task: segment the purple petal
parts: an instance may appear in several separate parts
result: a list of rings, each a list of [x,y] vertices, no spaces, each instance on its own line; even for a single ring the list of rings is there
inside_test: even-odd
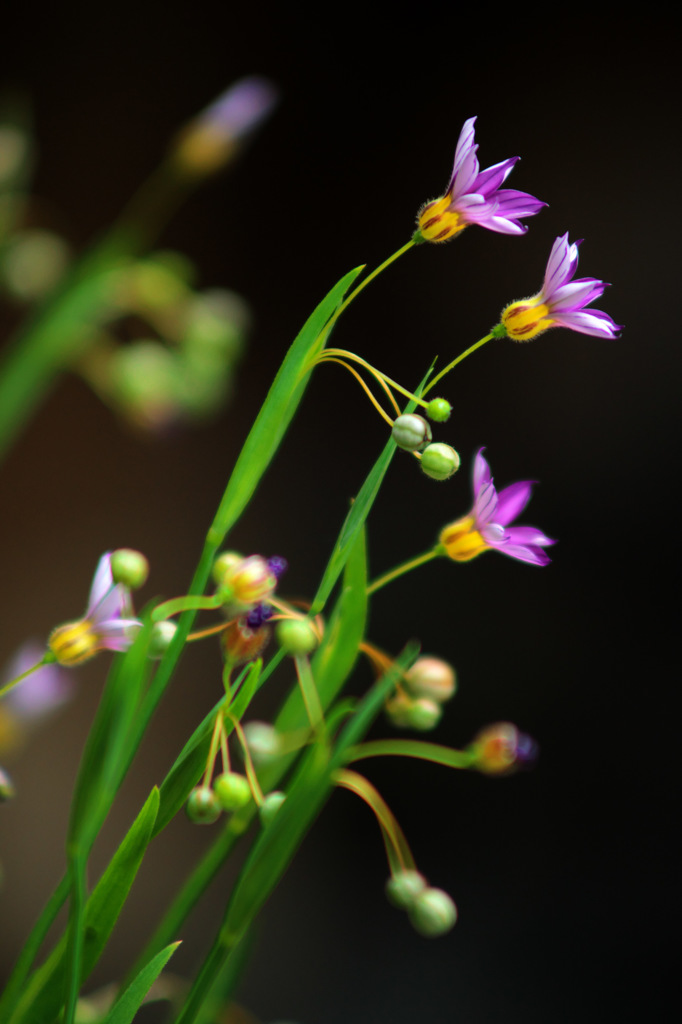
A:
[[[552,312],[570,312],[579,310],[601,296],[605,289],[607,283],[591,278],[577,280],[563,285],[556,289],[547,304]]]
[[[502,553],[517,560],[536,565],[545,565],[550,564],[551,560],[541,547],[537,547],[520,545],[514,545],[509,543],[497,549]]]
[[[448,192],[454,201],[460,196],[473,190],[472,187],[477,177],[479,170],[479,163],[476,154],[476,146],[467,153],[462,161],[461,165],[451,182]]]
[[[107,552],[99,560],[93,580],[89,596],[87,617],[90,617],[90,609],[96,608],[102,600],[111,590],[113,586],[113,579],[110,562],[111,552]]]
[[[496,191],[499,187],[506,179],[520,158],[515,156],[490,167],[480,172],[476,178],[475,187],[476,191],[486,194]]]
[[[497,519],[497,493],[492,480],[483,486],[475,499],[473,513],[476,523],[476,528],[480,531],[494,519]]]
[[[269,79],[254,75],[239,80],[229,88],[199,116],[200,123],[232,139],[238,139],[256,129],[271,113],[279,100],[279,91]]]
[[[617,337],[623,325],[618,325],[605,312],[597,310],[567,312],[552,316],[557,325],[566,327],[577,332],[602,338],[613,339]]]
[[[47,664],[38,669],[7,694],[3,701],[15,716],[25,722],[39,720],[69,700],[74,694],[75,682],[66,671],[55,664]],[[11,679],[25,671],[40,660],[44,653],[44,648],[30,640],[20,648],[8,669],[6,678]]]
[[[472,117],[465,122],[460,133],[456,148],[453,169],[448,190],[449,193],[452,186],[464,159],[474,145],[475,130],[474,129],[476,117]]]
[[[118,618],[105,621],[97,624],[97,634],[101,647],[115,651],[125,651],[132,645],[135,634],[142,624],[139,620]]]
[[[480,532],[485,541],[491,546],[498,548],[506,544],[507,539],[504,527],[497,523],[489,523],[481,528]]]
[[[521,481],[508,486],[498,493],[498,504],[496,516],[496,521],[505,526],[512,522],[525,508],[532,494],[532,481]]]
[[[548,537],[540,530],[534,527],[520,526],[516,526],[507,528],[506,535],[509,544],[514,545],[526,545],[542,547],[552,545],[557,541]]]
[[[492,482],[491,474],[489,465],[483,456],[484,448],[480,448],[475,458],[473,470],[473,487],[474,499],[477,498],[483,486]]]
[[[528,228],[520,222],[493,215],[486,218],[482,218],[476,222],[494,232],[515,235],[521,235],[526,233]]]
[[[516,218],[535,215],[548,204],[527,193],[512,189],[500,189],[492,196],[487,197],[494,200],[497,204],[497,212],[502,215]]]
[[[557,288],[573,277],[578,263],[578,243],[568,244],[568,232],[562,236],[558,237],[553,244],[545,273],[543,289],[543,294],[545,301],[549,301],[553,296]]]

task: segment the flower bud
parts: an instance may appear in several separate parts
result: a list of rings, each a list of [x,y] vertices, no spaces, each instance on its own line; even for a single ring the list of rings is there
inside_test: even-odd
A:
[[[402,450],[413,451],[420,449],[431,441],[432,435],[430,426],[424,418],[415,414],[407,414],[397,417],[392,428],[392,438]]]
[[[235,666],[252,661],[260,655],[266,646],[270,638],[270,630],[265,624],[255,629],[248,626],[245,618],[240,618],[229,624],[220,635],[225,658]]]
[[[400,909],[406,910],[412,905],[419,894],[426,889],[426,880],[420,873],[414,870],[404,870],[393,875],[388,880],[385,887],[385,892],[389,902]]]
[[[6,289],[16,298],[23,302],[31,302],[40,299],[54,288],[65,274],[70,261],[70,252],[67,243],[58,235],[42,229],[29,229],[18,232],[5,241],[2,272]]]
[[[312,625],[307,619],[285,619],[278,623],[276,629],[277,640],[286,653],[294,657],[307,655],[314,651],[318,644],[318,638]]]
[[[198,786],[191,792],[186,805],[186,812],[190,821],[197,824],[213,824],[221,814],[221,807],[212,789],[207,786]]]
[[[149,563],[143,554],[135,550],[125,548],[116,550],[110,555],[110,566],[114,583],[120,583],[132,590],[136,590],[143,586],[147,579],[149,572]]]
[[[457,909],[455,903],[447,893],[442,890],[434,888],[426,888],[415,899],[408,911],[411,923],[417,932],[425,937],[435,937],[445,934],[452,929],[457,919]]]
[[[401,728],[410,728],[419,731],[429,731],[437,725],[442,715],[442,707],[433,700],[425,698],[412,699],[407,693],[399,693],[386,704],[386,712],[394,726]]]
[[[270,723],[259,721],[251,721],[244,726],[244,734],[249,752],[255,765],[260,766],[271,764],[281,756],[281,737]]]
[[[452,410],[452,406],[448,401],[443,398],[435,398],[428,402],[426,409],[426,414],[428,418],[435,422],[441,423],[447,421],[450,417]]]
[[[166,620],[154,623],[151,630],[148,651],[148,656],[153,659],[159,659],[163,656],[170,645],[177,631],[177,624],[169,620]]]
[[[225,590],[227,603],[245,611],[257,604],[266,601],[273,593],[277,585],[277,578],[271,571],[266,560],[259,556],[253,555],[228,566],[225,570],[219,585]]]
[[[243,556],[235,552],[228,551],[218,555],[214,562],[212,570],[213,581],[219,586],[222,585],[226,574],[244,560]]]
[[[264,826],[269,825],[275,817],[286,798],[285,792],[277,791],[273,791],[266,796],[259,810],[261,820]]]
[[[218,801],[223,810],[230,812],[237,811],[246,805],[251,799],[252,794],[248,781],[245,776],[234,772],[224,772],[213,781],[213,790]]]
[[[424,450],[420,461],[421,469],[427,476],[437,480],[445,480],[452,476],[458,469],[460,465],[460,456],[453,447],[443,443],[432,443]]]
[[[0,803],[6,802],[14,798],[16,791],[11,779],[4,769],[0,768]]]
[[[499,722],[485,728],[478,733],[469,748],[475,759],[473,767],[486,774],[497,775],[509,774],[520,768],[530,766],[537,757],[538,750],[537,745],[531,737],[520,732],[514,724],[507,722]]]
[[[456,690],[456,676],[452,667],[442,660],[432,657],[420,657],[405,674],[404,678],[405,684],[412,696],[416,698],[421,697],[440,703],[447,701],[453,696]]]

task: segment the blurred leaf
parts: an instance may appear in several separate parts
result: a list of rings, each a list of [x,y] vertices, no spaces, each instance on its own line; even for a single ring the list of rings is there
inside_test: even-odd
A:
[[[177,942],[168,946],[156,955],[140,972],[131,984],[117,1001],[103,1020],[101,1024],[130,1024],[133,1020],[153,983],[161,972],[170,958],[181,943]]]

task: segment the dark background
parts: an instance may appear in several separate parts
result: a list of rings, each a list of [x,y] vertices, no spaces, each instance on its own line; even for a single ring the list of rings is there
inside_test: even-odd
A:
[[[198,262],[201,284],[235,287],[253,304],[256,325],[233,407],[211,426],[155,442],[135,437],[75,378],[61,380],[3,467],[0,544],[4,588],[0,656],[81,610],[96,560],[106,549],[127,544],[146,551],[154,572],[145,595],[182,593],[235,456],[286,347],[312,306],[343,272],[363,261],[373,267],[408,238],[419,204],[443,191],[461,123],[475,113],[482,166],[522,153],[510,183],[551,203],[520,240],[471,228],[456,243],[414,251],[359,299],[334,336],[403,382],[416,383],[435,352],[448,359],[486,332],[505,303],[536,290],[554,237],[584,238],[580,271],[615,283],[598,305],[627,327],[615,343],[557,330],[526,346],[492,343],[465,363],[444,389],[456,410],[441,434],[462,452],[464,470],[447,485],[424,480],[407,458],[396,458],[369,527],[374,574],[427,547],[443,525],[468,509],[470,459],[484,443],[499,486],[524,477],[542,481],[523,519],[559,538],[550,567],[540,570],[491,554],[468,566],[435,563],[383,593],[372,604],[371,638],[393,652],[411,635],[458,666],[461,688],[435,738],[459,746],[490,720],[510,719],[537,738],[543,754],[534,773],[496,780],[392,761],[366,768],[403,823],[422,871],[456,898],[461,919],[449,937],[432,943],[418,937],[382,897],[385,869],[378,831],[369,814],[345,793],[334,797],[263,917],[262,937],[239,998],[261,1018],[326,1024],[427,1021],[495,1024],[655,1019],[672,1007],[673,829],[678,734],[672,637],[676,568],[677,328],[678,59],[670,26],[644,18],[599,19],[568,9],[544,18],[423,3],[406,13],[323,7],[306,17],[299,8],[195,3],[172,9],[160,4],[66,5],[49,16],[16,13],[4,28],[2,82],[30,97],[40,149],[36,190],[79,248],[98,234],[160,157],[172,132],[235,78],[255,71],[270,76],[283,90],[281,107],[240,165],[192,198],[160,239]],[[384,441],[383,428],[348,377],[330,367],[319,372],[276,462],[231,541],[236,548],[289,557],[286,595],[311,595],[347,506]],[[11,768],[21,797],[1,812],[0,851],[6,879],[0,894],[0,958],[6,969],[62,868],[68,794],[104,675],[104,657],[80,670],[80,696]],[[209,645],[187,658],[95,857],[96,867],[219,691],[219,657]],[[94,983],[114,977],[210,836],[177,821],[142,872],[136,893],[138,917],[125,913]],[[190,974],[230,891],[227,876],[188,926],[174,969]],[[273,707],[287,683],[272,686]]]

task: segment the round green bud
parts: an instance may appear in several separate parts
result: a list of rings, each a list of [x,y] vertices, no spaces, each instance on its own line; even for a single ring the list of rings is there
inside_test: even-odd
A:
[[[249,752],[255,765],[264,766],[272,763],[278,759],[281,754],[281,737],[270,723],[258,721],[251,721],[244,726],[244,734]]]
[[[398,417],[395,421],[392,428],[392,438],[402,450],[413,451],[420,449],[431,441],[432,435],[430,426],[424,418],[415,414],[406,414]]]
[[[198,786],[191,792],[186,805],[186,812],[189,819],[193,823],[205,825],[214,823],[220,815],[221,807],[212,789],[207,786]]]
[[[404,681],[411,695],[416,698],[426,698],[439,703],[449,700],[454,694],[456,690],[456,676],[454,670],[449,664],[438,658],[425,656],[418,658],[412,667],[405,673]]]
[[[0,803],[6,802],[14,798],[16,791],[11,779],[7,773],[0,767]]]
[[[281,647],[291,656],[301,656],[309,654],[318,646],[318,638],[312,625],[309,621],[302,619],[287,619],[279,621],[276,628],[277,640]]]
[[[213,781],[213,790],[222,809],[228,812],[236,811],[242,808],[251,800],[251,791],[248,781],[245,776],[234,772],[224,772]]]
[[[426,889],[426,880],[419,872],[412,870],[405,870],[397,873],[388,879],[385,888],[387,899],[397,908],[405,910],[409,909],[419,894]]]
[[[455,903],[447,893],[442,890],[434,888],[426,888],[415,899],[408,911],[411,923],[417,932],[425,937],[435,937],[445,934],[452,929],[457,919],[457,909]]]
[[[422,454],[420,462],[422,470],[427,476],[437,480],[445,480],[452,476],[458,469],[460,465],[460,456],[453,447],[443,443],[434,443],[426,447]]]
[[[165,620],[155,623],[152,627],[150,635],[150,641],[148,649],[148,656],[153,659],[160,659],[165,653],[173,639],[178,628],[176,623],[169,620]]]
[[[269,825],[275,817],[287,797],[282,791],[273,791],[266,796],[259,810],[261,820],[264,826]]]
[[[143,554],[135,550],[125,548],[114,551],[110,557],[110,563],[113,580],[117,584],[122,584],[132,590],[136,590],[143,586],[149,576],[149,563]]]
[[[244,557],[235,552],[224,552],[217,556],[212,569],[212,574],[214,582],[219,586],[223,583],[226,573],[244,561]]]
[[[450,417],[452,410],[452,406],[448,401],[443,398],[435,398],[430,401],[426,407],[426,416],[433,421],[439,423],[446,422]]]
[[[429,731],[437,725],[442,715],[442,706],[433,700],[426,698],[418,698],[408,708],[406,714],[406,726],[413,729],[424,732]]]

